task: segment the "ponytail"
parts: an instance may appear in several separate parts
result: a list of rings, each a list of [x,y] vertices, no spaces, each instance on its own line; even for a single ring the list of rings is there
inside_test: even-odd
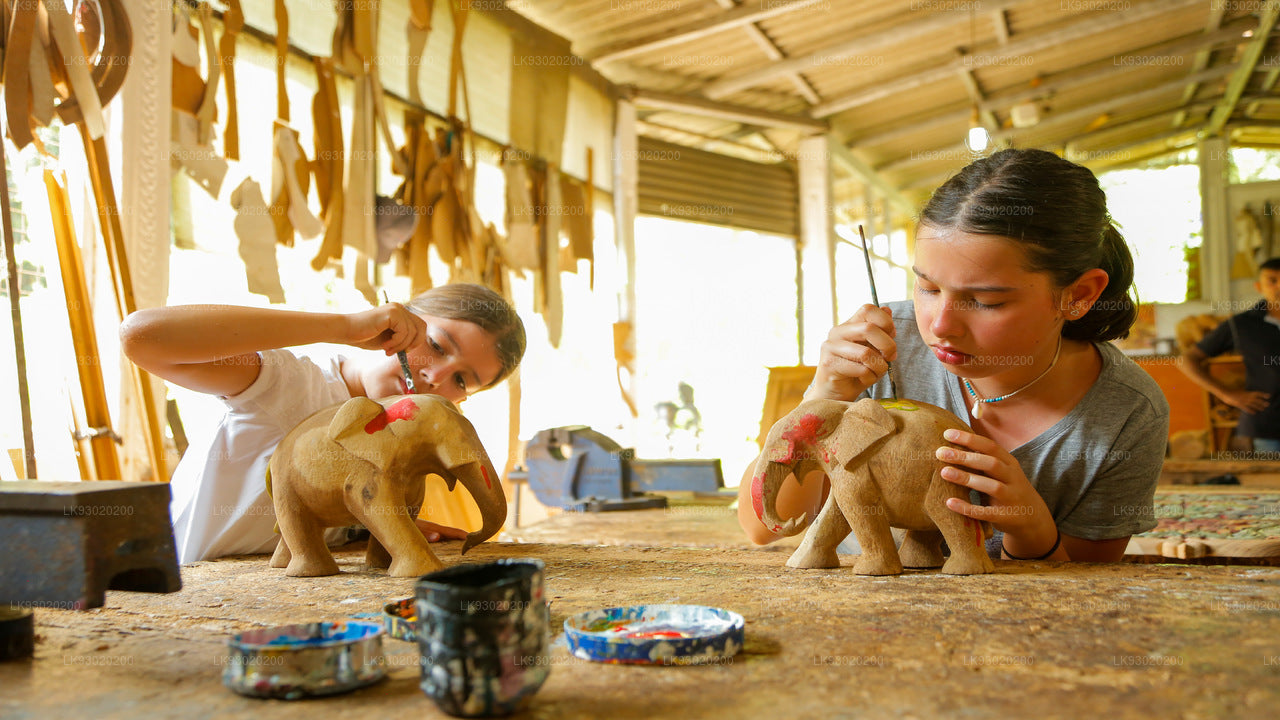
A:
[[[1125,338],[1137,318],[1137,308],[1129,293],[1134,277],[1134,263],[1129,249],[1122,235],[1109,220],[1103,232],[1098,266],[1108,274],[1107,286],[1085,315],[1073,321],[1068,321],[1062,330],[1065,339],[1097,342]]]

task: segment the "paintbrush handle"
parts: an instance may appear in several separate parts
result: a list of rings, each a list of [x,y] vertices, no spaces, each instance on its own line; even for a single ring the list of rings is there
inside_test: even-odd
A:
[[[873,302],[876,307],[880,307],[874,276],[870,259],[868,243],[861,225],[859,225],[858,230],[862,245],[867,274]],[[887,368],[886,373],[889,383],[892,399],[897,400],[896,386],[893,375],[892,366],[886,359],[886,364]]]

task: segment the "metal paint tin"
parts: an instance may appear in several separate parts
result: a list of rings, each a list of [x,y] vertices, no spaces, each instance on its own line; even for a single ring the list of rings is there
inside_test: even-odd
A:
[[[411,642],[417,642],[417,620],[416,597],[408,597],[384,606],[383,617],[384,627],[388,636],[400,640]]]
[[[233,636],[228,642],[229,655],[223,675],[223,684],[237,693],[255,697],[289,699],[336,694],[372,684],[386,676],[386,664],[382,649],[383,626],[373,622],[339,621],[298,624],[254,630]]]
[[[571,653],[578,658],[609,663],[685,665],[726,663],[743,648],[745,620],[740,614],[719,608],[691,605],[658,604],[608,608],[585,612],[566,619],[564,623],[565,636]]]
[[[543,590],[544,564],[539,560],[506,559],[486,564],[464,564],[423,576],[416,584],[418,639],[421,655],[421,688],[444,712],[465,718],[511,714],[525,707],[549,675],[548,636],[549,612]]]
[[[0,661],[12,660],[32,657],[34,650],[34,620],[32,610],[22,607],[4,604],[0,604]]]

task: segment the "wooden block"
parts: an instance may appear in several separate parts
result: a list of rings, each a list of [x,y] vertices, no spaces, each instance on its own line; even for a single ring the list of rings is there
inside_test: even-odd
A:
[[[1202,540],[1193,538],[1187,540],[1180,548],[1178,557],[1182,559],[1195,558],[1201,558],[1212,554],[1209,544]]]

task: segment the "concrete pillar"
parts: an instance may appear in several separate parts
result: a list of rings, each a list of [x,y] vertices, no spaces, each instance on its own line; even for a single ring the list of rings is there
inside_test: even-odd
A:
[[[1231,265],[1230,226],[1227,197],[1228,142],[1223,136],[1202,139],[1198,148],[1198,160],[1200,168],[1200,186],[1202,206],[1202,244],[1200,252],[1202,300],[1209,303],[1230,301],[1230,285],[1229,274]]]
[[[801,285],[799,289],[798,306],[800,357],[803,364],[816,365],[821,343],[836,322],[836,305],[834,263],[835,239],[832,208],[831,157],[829,135],[813,135],[800,140],[798,150],[799,215],[800,225],[798,241]]]

